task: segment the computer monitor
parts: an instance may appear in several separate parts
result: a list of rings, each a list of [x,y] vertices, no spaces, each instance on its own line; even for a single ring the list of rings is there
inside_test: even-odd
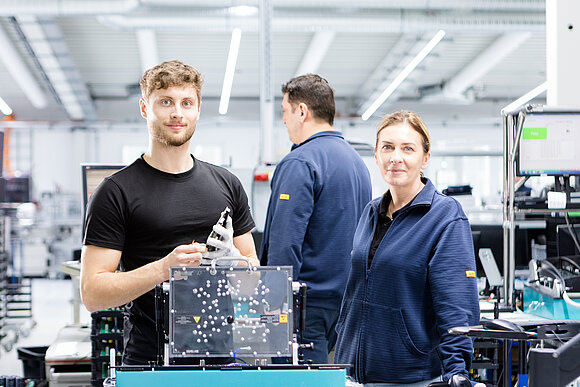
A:
[[[572,230],[574,232],[576,241],[580,241],[580,224],[571,224],[570,227],[565,224],[556,225],[557,256],[563,256],[580,255],[580,251],[577,247],[571,233]]]
[[[472,224],[471,227],[475,246],[476,240],[480,251],[484,248],[490,248],[501,273],[503,275],[503,230],[502,225],[480,225]],[[542,231],[538,230],[523,229],[516,225],[515,252],[515,264],[516,268],[523,268],[528,266],[531,254],[531,244],[530,240],[535,236],[535,231]],[[480,259],[477,259],[479,252],[476,255],[476,268],[478,278],[486,275]],[[480,232],[479,237],[473,235],[474,232]]]
[[[107,177],[113,174],[124,167],[124,165],[98,164],[81,164],[82,180],[82,198],[83,232],[83,239],[84,237],[84,232],[86,213],[86,208],[91,195],[101,182]]]
[[[0,201],[8,203],[26,203],[31,201],[31,194],[32,184],[30,176],[21,176],[19,177],[0,177]]]
[[[553,176],[565,176],[580,175],[580,112],[543,111],[541,112],[530,112],[526,114],[523,124],[522,133],[519,144],[517,162],[517,176],[538,176],[542,175]]]

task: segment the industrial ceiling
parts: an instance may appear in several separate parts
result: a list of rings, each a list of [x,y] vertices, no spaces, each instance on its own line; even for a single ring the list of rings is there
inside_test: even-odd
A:
[[[204,76],[202,116],[218,120],[259,120],[261,80],[268,79],[276,97],[276,110],[281,96],[280,85],[301,72],[315,72],[326,78],[335,89],[339,117],[357,122],[367,107],[404,69],[440,29],[446,34],[371,117],[376,119],[386,112],[403,107],[434,112],[450,118],[458,112],[467,112],[477,121],[499,116],[502,107],[546,81],[545,1],[541,0],[308,0],[199,0],[0,0],[0,97],[13,109],[15,120],[82,123],[99,122],[140,122],[137,102],[139,95],[138,82],[144,69],[163,60],[179,59],[196,67]],[[242,32],[228,112],[220,116],[218,109],[233,28]],[[270,76],[263,76],[260,49],[268,46]],[[271,10],[269,21],[270,33],[265,35],[260,19],[260,7]]]

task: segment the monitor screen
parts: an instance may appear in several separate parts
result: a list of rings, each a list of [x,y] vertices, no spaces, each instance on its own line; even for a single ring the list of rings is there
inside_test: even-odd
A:
[[[82,186],[83,232],[83,238],[84,236],[84,225],[86,214],[86,208],[91,195],[101,182],[107,177],[124,167],[124,165],[89,164],[81,164],[82,178]]]
[[[558,256],[562,256],[579,255],[580,251],[576,246],[574,238],[575,236],[576,241],[580,241],[580,224],[570,224],[570,226],[565,224],[561,224],[556,226],[557,252]],[[575,235],[573,237],[572,233],[573,231]]]
[[[519,145],[517,163],[517,176],[538,176],[542,175],[559,176],[580,175],[580,112],[529,112],[525,118]]]
[[[21,176],[19,177],[0,177],[0,188],[2,191],[0,194],[0,201],[10,203],[25,203],[31,201],[31,181],[30,176]]]

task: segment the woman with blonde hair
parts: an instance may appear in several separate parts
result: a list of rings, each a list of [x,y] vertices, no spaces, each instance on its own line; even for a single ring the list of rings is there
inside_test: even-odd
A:
[[[449,381],[453,385],[471,385],[467,378],[470,367],[473,347],[471,339],[465,336],[455,336],[448,333],[451,327],[475,325],[479,324],[479,307],[475,271],[475,258],[470,226],[459,202],[440,193],[422,171],[428,164],[430,156],[430,135],[423,121],[413,112],[399,111],[384,118],[377,132],[375,158],[383,178],[388,185],[387,192],[367,205],[359,221],[353,242],[352,265],[337,327],[338,337],[335,353],[335,362],[353,364],[348,375],[366,386],[389,386],[394,385],[425,386],[434,381]]]

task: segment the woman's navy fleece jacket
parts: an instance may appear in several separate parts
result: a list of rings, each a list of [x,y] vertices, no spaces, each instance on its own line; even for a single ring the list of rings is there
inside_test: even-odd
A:
[[[469,337],[452,335],[447,332],[451,327],[477,325],[479,321],[479,307],[475,271],[475,257],[470,227],[466,216],[457,201],[438,192],[428,179],[423,179],[426,185],[409,205],[396,212],[392,223],[376,251],[370,267],[368,267],[368,252],[377,222],[377,214],[381,197],[371,201],[364,210],[355,233],[351,270],[337,326],[338,336],[335,353],[335,362],[354,364],[348,373],[359,382],[393,382],[406,383],[431,379],[443,374],[444,381],[456,374],[466,375],[471,365],[472,341]]]

